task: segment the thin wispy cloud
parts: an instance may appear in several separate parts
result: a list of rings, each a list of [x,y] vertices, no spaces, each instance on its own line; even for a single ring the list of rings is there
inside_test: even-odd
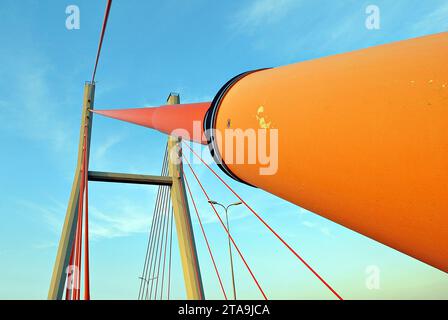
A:
[[[5,63],[10,67],[4,67],[2,71],[5,73],[5,77],[10,79],[8,86],[10,86],[11,94],[0,102],[1,112],[0,118],[4,124],[2,127],[7,130],[11,130],[16,134],[38,143],[42,143],[47,146],[58,152],[65,152],[69,151],[72,144],[70,132],[67,130],[67,126],[59,112],[63,107],[50,87],[49,74],[54,67],[43,59],[38,58],[36,53],[37,63],[30,63],[23,58],[19,57],[9,64]]]
[[[124,136],[117,135],[113,135],[111,136],[107,136],[104,141],[102,141],[100,145],[96,146],[96,145],[92,146],[93,151],[91,155],[91,162],[100,167],[106,167],[109,163],[108,159],[108,154],[110,150],[124,140]]]
[[[116,198],[113,202],[113,208],[99,209],[91,204],[89,207],[89,216],[90,220],[89,229],[90,239],[95,240],[129,236],[138,233],[148,233],[153,208],[136,205],[125,199]],[[33,244],[34,249],[44,249],[56,246],[58,240],[61,232],[67,206],[53,199],[46,199],[45,204],[20,199],[17,203],[20,207],[25,208],[27,212],[33,212],[35,221],[42,224],[52,232],[54,240],[41,242]]]
[[[56,248],[58,244],[56,241],[40,241],[42,242],[33,243],[32,246],[35,249],[40,250],[44,250],[54,248]]]
[[[95,207],[91,207],[90,210],[92,217],[90,228],[90,232],[92,240],[97,240],[103,238],[112,238],[129,236],[135,234],[149,232],[149,228],[152,215],[151,208],[147,207],[145,208],[135,205],[123,201],[121,205],[115,210],[100,210]]]
[[[435,8],[434,10],[427,14],[418,22],[413,26],[413,30],[419,33],[424,34],[433,32],[448,31],[448,2],[445,3]]]
[[[304,220],[304,219],[303,215],[300,215],[301,224],[307,228],[312,229],[317,231],[323,235],[328,237],[332,237],[333,235],[329,226],[325,224],[330,224],[330,222],[327,222],[323,224],[318,222],[308,220]],[[311,219],[313,214],[310,213],[309,216]]]
[[[302,224],[303,225],[307,227],[312,228],[315,226],[315,223],[313,223],[309,221],[303,221]]]
[[[95,156],[97,159],[101,159],[105,156],[109,149],[123,140],[123,138],[118,136],[109,136],[106,141],[104,141],[101,145],[96,148],[95,152]]]
[[[123,85],[120,80],[121,79],[114,78],[110,79],[107,79],[107,81],[96,80],[95,83],[95,100],[100,100],[100,99],[109,97],[113,92],[123,87]],[[100,105],[95,105],[95,108],[102,109],[108,109],[113,107],[114,106]]]
[[[320,224],[313,223],[309,221],[304,221],[303,220],[302,225],[308,228],[317,230],[319,232],[323,235],[329,237],[333,236],[329,228],[324,226],[318,225]]]
[[[46,204],[42,204],[22,199],[17,201],[17,205],[21,208],[25,208],[27,212],[33,213],[33,217],[35,221],[39,221],[48,227],[55,236],[60,234],[66,210],[66,206],[61,203],[54,201],[49,201],[47,198]]]
[[[290,11],[300,5],[301,1],[295,0],[258,0],[250,3],[249,5],[244,7],[232,17],[233,21],[232,26],[237,32],[246,33],[253,33],[258,28],[262,26],[266,27],[272,24],[279,22],[288,15]]]

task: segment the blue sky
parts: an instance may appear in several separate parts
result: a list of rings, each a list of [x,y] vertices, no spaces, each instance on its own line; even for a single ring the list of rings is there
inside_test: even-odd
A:
[[[278,66],[389,42],[448,30],[448,3],[442,0],[418,1],[335,1],[287,0],[211,1],[202,0],[172,1],[114,0],[97,77],[96,108],[140,107],[163,104],[169,92],[180,92],[182,102],[209,101],[224,83],[238,73],[257,68]],[[2,0],[0,4],[0,139],[2,150],[0,161],[0,299],[42,299],[46,296],[75,167],[83,86],[83,82],[90,79],[105,5],[105,1]],[[343,297],[351,299],[448,298],[448,278],[446,274],[291,204],[259,190],[228,181],[301,254],[308,260]],[[156,191],[156,187],[91,183],[89,187],[91,218],[91,277],[92,297],[99,299],[136,299]],[[231,223],[235,238],[269,298],[304,299],[333,299],[332,295],[242,206],[231,209]],[[150,130],[105,118],[94,117],[90,168],[94,170],[157,174],[160,170],[166,137]],[[225,235],[190,174],[189,180],[193,187],[227,292],[231,293]],[[193,217],[206,298],[222,298],[197,222]],[[236,258],[237,287],[240,298],[256,299],[260,296],[240,261]],[[235,199],[201,166],[195,166],[211,193],[225,203]],[[364,25],[366,6],[376,4],[381,9],[381,30],[367,30]],[[178,253],[174,250],[172,291],[175,298],[185,297]],[[72,3],[80,7],[81,25],[80,30],[67,30],[65,8]],[[366,286],[366,267],[374,265],[380,269],[380,289],[370,291]]]

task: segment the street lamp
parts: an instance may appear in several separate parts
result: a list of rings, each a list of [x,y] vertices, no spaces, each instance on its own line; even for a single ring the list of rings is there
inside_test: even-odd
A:
[[[222,207],[225,211],[226,221],[228,233],[228,241],[229,251],[231,270],[232,282],[233,288],[234,300],[236,300],[236,291],[234,273],[233,262],[231,246],[230,233],[229,223],[228,214],[228,209],[232,206],[236,206],[242,204],[242,202],[238,201],[239,202],[232,203],[226,206],[213,200],[208,200],[209,203],[213,205],[217,205]]]

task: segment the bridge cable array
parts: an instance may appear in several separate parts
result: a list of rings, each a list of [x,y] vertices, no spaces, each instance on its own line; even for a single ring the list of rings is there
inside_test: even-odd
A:
[[[198,183],[202,191],[209,202],[214,212],[221,224],[238,253],[246,268],[249,272],[254,282],[258,288],[264,299],[267,300],[267,296],[266,295],[254,274],[252,270],[249,266],[241,251],[235,242],[221,218],[214,204],[210,202],[210,198],[203,185],[198,177],[198,176],[187,159],[184,157],[181,159],[183,159],[190,169],[190,170]]]
[[[173,221],[173,211],[170,200],[170,186],[159,186],[147,247],[145,259],[140,285],[138,299],[163,299],[165,274],[168,250],[168,283],[166,289],[166,297],[170,299],[172,247]],[[82,162],[80,176],[80,187],[77,218],[76,223],[75,238],[71,250],[69,266],[73,270],[67,273],[66,299],[80,300],[83,225],[83,217],[85,218],[84,249],[84,266],[85,270],[84,281],[84,299],[90,299],[89,276],[88,205],[88,172],[87,149],[88,129],[86,124],[84,131]],[[254,210],[188,145],[184,142],[190,152],[202,162],[255,216],[261,223],[320,280],[338,299],[343,300],[341,296]],[[184,179],[191,200],[193,204],[206,245],[223,294],[226,300],[227,296],[215,260],[187,179],[184,174]],[[264,299],[268,299],[243,255],[233,239],[217,211],[214,204],[209,203],[243,262]],[[91,82],[94,83],[111,6],[113,0],[108,0],[103,21]],[[209,196],[191,165],[184,156],[185,161],[207,199],[211,200]],[[162,175],[168,175],[168,166],[167,151],[166,149],[162,167]]]
[[[184,180],[188,190],[190,198],[193,204],[196,215],[199,222],[200,227],[206,243],[209,254],[213,264],[214,269],[216,273],[220,286],[221,289],[225,299],[226,300],[228,299],[222,282],[222,279],[218,270],[212,251],[207,237],[198,211],[197,206],[195,201],[187,179],[186,175],[184,175]]]
[[[171,262],[172,240],[173,216],[173,211],[170,198],[170,186],[159,186],[148,241],[144,266],[141,277],[138,300],[163,299],[164,289],[166,289],[166,297],[169,299],[171,276]],[[168,157],[166,149],[163,161],[161,175],[168,176]],[[166,275],[165,271],[168,266],[167,276],[169,282],[165,288],[165,281]],[[167,260],[167,253],[169,256]]]
[[[149,264],[148,262],[152,257],[150,259],[150,254],[153,250],[153,245],[155,234],[156,233],[155,228],[156,222],[158,222],[160,209],[161,197],[162,190],[161,186],[159,186],[156,198],[156,201],[149,235],[145,259],[144,266],[140,280],[141,280],[138,298],[140,301],[145,295],[146,291],[146,287],[148,283],[148,276],[149,278],[148,271]],[[166,148],[165,150],[164,157],[162,165],[161,175],[163,176],[167,174],[167,167]]]
[[[190,153],[200,160],[219,180],[223,184],[241,201],[270,232],[274,234],[274,235],[294,256],[298,258],[301,263],[302,263],[340,300],[344,300],[328,283],[309,264],[268,224],[255,210],[244,201],[241,196],[237,193],[206,163],[187,143],[183,142],[184,145],[189,149]],[[239,254],[252,276],[252,277],[263,295],[266,300],[266,297],[258,282],[247,264],[235,243],[221,219],[215,208],[213,204],[209,202],[218,217],[226,232],[229,236],[231,240]],[[186,157],[183,157],[188,166],[195,177],[203,192],[206,196],[207,200],[211,200],[210,199],[198,177],[191,166]]]
[[[95,80],[96,73],[100,55],[101,53],[102,46],[105,33],[107,25],[109,15],[112,3],[112,0],[108,0],[107,3],[105,13],[101,30],[100,34],[100,38],[97,51],[95,62],[93,70],[91,83],[93,84]]]
[[[84,246],[84,266],[85,270],[84,281],[84,299],[89,300],[90,298],[89,273],[89,249],[88,226],[88,157],[87,153],[88,135],[88,127],[86,122],[83,129],[82,149],[81,160],[80,173],[79,177],[80,181],[78,200],[78,210],[75,223],[76,225],[74,239],[72,244],[68,270],[66,280],[66,289],[65,296],[66,300],[80,300],[81,276],[82,266],[81,268],[82,257],[83,223],[83,216],[85,219]]]

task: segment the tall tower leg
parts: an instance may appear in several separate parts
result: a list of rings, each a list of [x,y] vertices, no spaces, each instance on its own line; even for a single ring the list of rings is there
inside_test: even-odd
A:
[[[169,173],[172,178],[171,197],[176,225],[179,246],[186,290],[187,295],[187,299],[194,300],[200,300],[204,299],[203,289],[199,265],[190,215],[183,177],[183,171],[181,159],[181,141],[179,137],[170,136],[168,139],[168,145]],[[168,99],[168,104],[176,104],[180,103],[179,96],[171,94]]]
[[[93,108],[94,94],[95,88],[94,84],[86,83],[84,87],[84,92],[82,114],[80,133],[77,165],[64,223],[52,275],[48,296],[50,300],[62,299],[63,295],[66,276],[66,269],[69,263],[70,255],[76,228],[76,221],[78,214],[79,192],[80,190],[82,157],[83,153],[82,151],[84,139],[85,127],[87,124],[88,139],[86,149],[88,158],[90,148],[91,124],[92,120],[89,110]]]

